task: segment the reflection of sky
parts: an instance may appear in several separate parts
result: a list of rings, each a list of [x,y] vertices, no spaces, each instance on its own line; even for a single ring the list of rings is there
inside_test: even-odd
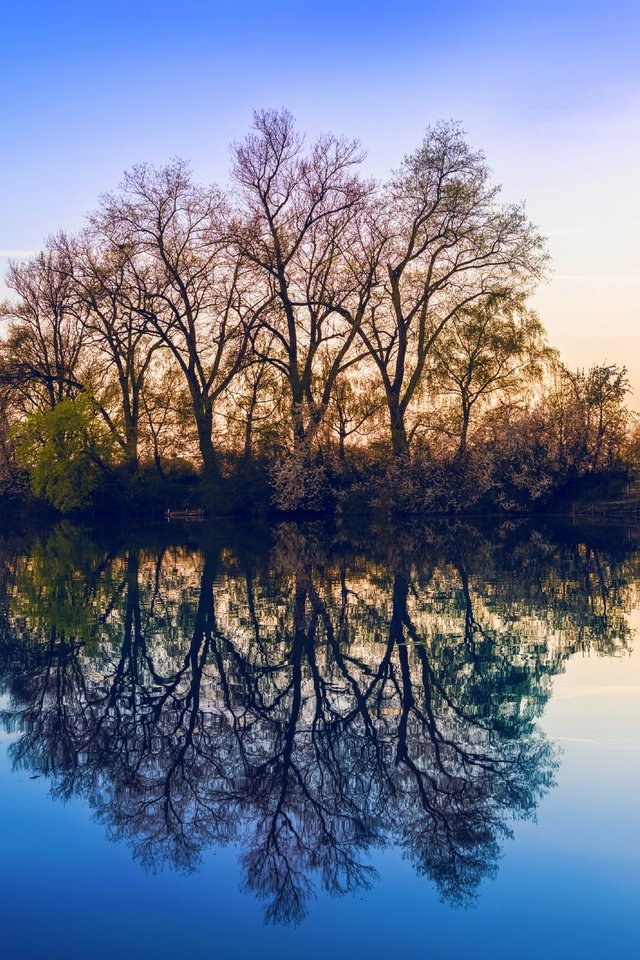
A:
[[[534,4],[465,0],[452,6],[415,0],[302,3],[297,0],[275,0],[271,3],[189,0],[178,6],[165,0],[95,0],[34,0],[2,5],[0,77],[2,124],[0,152],[0,251],[34,249],[45,235],[63,225],[74,230],[102,190],[113,188],[124,168],[140,160],[160,162],[177,153],[191,159],[199,178],[224,180],[230,140],[243,136],[253,107],[287,105],[310,132],[331,128],[361,138],[369,151],[369,170],[380,176],[416,145],[427,122],[442,117],[460,118],[474,144],[484,148],[508,199],[527,198],[530,214],[549,235],[557,277],[536,299],[553,339],[573,366],[607,359],[629,363],[636,387],[640,389],[640,365],[635,328],[640,316],[639,254],[640,192],[637,184],[640,138],[640,90],[637,53],[640,36],[640,5],[634,0],[541,0]]]
[[[548,734],[566,744],[574,742],[600,748],[607,753],[628,749],[640,751],[640,653],[637,639],[632,639],[632,644],[636,649],[635,655],[610,658],[603,658],[595,656],[575,657],[569,662],[566,672],[554,679],[554,697],[545,712],[543,725]],[[637,610],[629,616],[630,627],[637,638],[640,630],[640,614]],[[630,769],[626,782],[628,787],[635,773],[640,786],[640,770]],[[596,783],[593,788],[607,788],[608,784]],[[589,756],[589,750],[584,750],[585,756]],[[576,757],[583,755],[577,750]]]
[[[564,751],[556,785],[541,801],[537,823],[516,824],[514,841],[507,841],[496,881],[483,883],[476,907],[457,910],[439,903],[430,882],[416,879],[412,867],[393,850],[375,858],[381,877],[372,890],[339,900],[320,895],[310,903],[309,916],[298,929],[263,927],[262,906],[253,896],[239,893],[240,874],[234,849],[207,852],[201,873],[183,879],[168,871],[153,877],[132,862],[126,844],[105,844],[103,827],[92,823],[87,807],[78,800],[53,804],[47,797],[47,784],[24,773],[8,774],[4,743],[0,745],[0,824],[4,825],[0,859],[0,940],[1,955],[16,960],[47,958],[164,958],[188,956],[273,960],[368,957],[374,960],[396,954],[420,957],[569,960],[636,957],[640,943],[635,915],[640,874],[640,835],[636,825],[640,798],[640,653],[619,658],[574,658],[554,685],[555,694],[542,717],[545,731],[560,742]]]

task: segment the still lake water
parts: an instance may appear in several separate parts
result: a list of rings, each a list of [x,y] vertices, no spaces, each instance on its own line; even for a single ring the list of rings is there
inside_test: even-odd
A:
[[[357,530],[286,524],[260,530],[231,525],[152,528],[108,535],[64,523],[36,534],[0,534],[0,956],[5,960],[131,958],[384,958],[395,956],[459,958],[634,958],[640,956],[640,655],[633,652],[640,619],[640,529],[511,522],[482,525],[445,523]]]

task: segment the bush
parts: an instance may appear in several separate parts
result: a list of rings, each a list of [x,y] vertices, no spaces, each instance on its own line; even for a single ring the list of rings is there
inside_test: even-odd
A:
[[[82,393],[76,398],[63,400],[52,409],[40,410],[21,423],[15,432],[17,461],[27,470],[33,492],[37,496],[45,499],[63,513],[89,509],[107,482],[114,457],[113,441],[102,421],[96,415],[96,406],[90,395]]]
[[[326,470],[323,464],[310,459],[305,451],[292,451],[271,464],[269,472],[273,492],[271,501],[276,509],[285,512],[324,512],[330,505],[332,497]]]

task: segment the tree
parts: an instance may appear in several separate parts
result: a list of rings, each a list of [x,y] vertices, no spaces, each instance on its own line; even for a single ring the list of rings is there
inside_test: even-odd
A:
[[[141,396],[143,429],[142,434],[143,447],[142,452],[146,459],[153,461],[158,477],[164,477],[168,466],[178,466],[182,469],[190,464],[190,457],[184,453],[197,448],[197,438],[189,393],[173,356],[168,352],[161,352],[150,376],[146,380]]]
[[[75,297],[76,307],[83,319],[85,338],[94,358],[90,374],[92,392],[95,398],[105,396],[99,410],[122,451],[124,465],[132,473],[138,468],[139,437],[143,387],[155,353],[162,344],[158,339],[150,337],[150,324],[142,316],[148,293],[145,277],[133,264],[125,249],[118,248],[102,241],[91,232],[86,230],[74,239],[61,234],[56,241],[62,260],[66,265],[71,289]],[[109,399],[115,382],[117,400],[114,411],[110,411]]]
[[[21,480],[21,472],[17,465],[15,455],[15,438],[11,426],[11,402],[10,393],[7,389],[0,386],[0,498],[20,492],[24,484]],[[0,383],[3,377],[0,372]]]
[[[606,469],[610,469],[621,462],[630,415],[624,401],[629,389],[629,385],[626,368],[611,364],[596,365],[587,370],[571,371],[560,362],[542,398],[537,415],[544,423],[544,442],[557,473],[564,480],[571,480]]]
[[[483,155],[470,150],[457,123],[442,123],[428,129],[421,147],[406,158],[385,189],[387,240],[383,250],[386,272],[381,297],[377,298],[359,328],[359,334],[378,369],[385,392],[394,455],[405,456],[409,453],[412,404],[418,393],[430,356],[441,334],[460,311],[501,291],[520,290],[541,276],[546,262],[542,238],[527,220],[522,205],[499,205],[499,187],[492,185]]]
[[[82,366],[85,338],[83,321],[77,310],[66,262],[54,239],[49,241],[43,251],[23,263],[11,263],[6,283],[17,296],[17,300],[4,302],[0,308],[0,317],[10,321],[8,335],[1,348],[3,356],[1,374],[3,383],[11,388],[16,403],[26,412],[45,407],[53,408],[59,401],[75,396],[82,387]]]
[[[241,372],[228,396],[222,414],[227,425],[227,435],[231,448],[247,465],[257,455],[273,454],[279,449],[283,452],[286,444],[285,437],[290,422],[286,412],[287,399],[283,382],[273,366],[254,357]],[[270,346],[266,345],[260,348],[268,352]]]
[[[225,199],[218,189],[195,186],[184,162],[176,161],[160,169],[140,164],[126,174],[119,194],[106,196],[100,210],[91,218],[95,228],[115,250],[125,251],[132,269],[144,278],[144,304],[134,308],[172,353],[189,389],[205,480],[216,483],[219,475],[218,457],[212,435],[215,403],[231,384],[245,360],[252,325],[264,307],[264,294],[250,283],[243,257],[230,257],[227,246]]]
[[[595,473],[602,467],[611,468],[622,445],[629,415],[624,405],[625,398],[630,389],[626,367],[619,367],[615,364],[603,364],[591,367],[586,373],[568,374],[575,392],[577,402],[583,409],[585,448],[589,473]]]
[[[384,405],[384,397],[381,393],[378,379],[373,381],[370,370],[368,377],[358,376],[354,373],[342,375],[337,381],[331,403],[330,415],[328,424],[331,431],[338,439],[338,456],[341,461],[346,461],[346,441],[353,436],[366,436],[368,427],[378,416]]]
[[[308,452],[329,405],[337,377],[356,362],[351,351],[372,290],[378,242],[374,220],[366,214],[373,187],[361,179],[357,171],[363,157],[356,142],[323,135],[306,150],[288,111],[264,111],[254,114],[254,132],[234,148],[234,176],[242,209],[235,226],[237,254],[253,263],[257,283],[268,290],[273,299],[271,309],[262,316],[262,326],[271,335],[269,352],[263,354],[257,341],[253,345],[261,359],[277,368],[289,390],[294,450]]]
[[[507,397],[523,389],[541,376],[544,363],[553,358],[553,353],[547,345],[545,331],[537,314],[527,308],[523,299],[497,295],[457,312],[435,341],[432,352],[432,368],[437,394],[453,397],[457,410],[454,429],[458,437],[457,460],[465,457],[472,413],[479,403]]]

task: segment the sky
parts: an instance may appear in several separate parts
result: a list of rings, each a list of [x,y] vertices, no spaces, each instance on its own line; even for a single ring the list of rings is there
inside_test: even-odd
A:
[[[483,150],[507,201],[525,200],[529,216],[547,236],[554,272],[533,300],[553,342],[571,368],[606,362],[627,365],[635,392],[634,405],[640,408],[640,3],[636,0],[574,0],[424,2],[361,0],[182,1],[104,0],[0,0],[0,276],[13,256],[37,250],[47,235],[61,228],[77,230],[102,193],[115,187],[126,169],[138,161],[161,163],[177,155],[190,161],[198,179],[225,184],[229,163],[229,142],[242,138],[250,127],[253,108],[287,106],[310,137],[324,130],[359,138],[367,152],[366,172],[382,178],[419,144],[426,126],[440,118],[460,120],[472,145]]]

